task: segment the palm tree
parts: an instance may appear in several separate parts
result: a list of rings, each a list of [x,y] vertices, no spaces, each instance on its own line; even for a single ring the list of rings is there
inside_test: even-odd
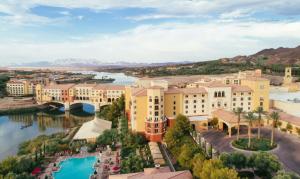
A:
[[[237,116],[238,117],[237,124],[238,122],[237,131],[237,140],[239,140],[240,130],[240,125],[241,115],[243,112],[243,108],[238,107],[235,111],[234,109],[234,112]]]
[[[258,139],[260,139],[261,135],[261,126],[262,114],[264,114],[265,113],[263,109],[263,107],[259,106],[261,107],[259,107],[255,110],[255,114],[256,112],[258,115],[258,126],[259,124],[258,129]]]
[[[247,118],[248,124],[248,148],[252,147],[251,146],[251,129],[253,121],[256,119],[253,112],[248,112],[245,116],[246,120]]]
[[[273,122],[272,123],[271,141],[271,146],[275,145],[274,144],[274,130],[278,123],[280,119],[279,113],[275,111],[274,111],[270,114],[270,118],[271,118]]]

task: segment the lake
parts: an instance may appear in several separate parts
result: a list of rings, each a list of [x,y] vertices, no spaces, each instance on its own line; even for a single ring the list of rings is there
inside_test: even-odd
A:
[[[27,140],[29,140],[43,134],[47,135],[59,132],[63,132],[71,128],[79,125],[90,120],[94,119],[94,110],[92,106],[83,103],[83,108],[76,110],[72,110],[70,115],[65,115],[63,107],[56,111],[44,112],[9,115],[0,116],[0,160],[1,160],[8,156],[17,154],[19,144]],[[82,71],[77,71],[84,74],[96,74],[95,78],[102,78],[102,76],[106,76],[115,79],[114,84],[123,85],[128,85],[134,83],[136,79],[135,77],[126,76],[125,74],[121,73],[108,73],[104,72]]]

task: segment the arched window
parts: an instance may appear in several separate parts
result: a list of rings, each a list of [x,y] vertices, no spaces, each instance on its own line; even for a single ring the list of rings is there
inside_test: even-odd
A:
[[[214,97],[217,97],[217,92],[215,92],[214,95]]]
[[[219,90],[218,95],[218,97],[221,97],[221,92]]]
[[[222,97],[225,97],[225,93],[226,92],[222,91]]]

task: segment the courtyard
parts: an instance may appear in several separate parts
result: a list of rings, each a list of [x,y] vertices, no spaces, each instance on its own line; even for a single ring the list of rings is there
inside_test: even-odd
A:
[[[299,153],[300,145],[300,141],[299,137],[281,132],[275,129],[275,141],[278,145],[278,147],[270,152],[276,155],[280,160],[283,164],[286,169],[293,171],[300,174],[300,157]],[[221,153],[224,152],[233,152],[238,150],[232,148],[230,143],[237,138],[235,134],[230,137],[224,132],[212,129],[201,133],[204,138],[205,138],[207,142],[211,143],[213,147]],[[262,128],[261,133],[262,137],[270,138],[271,133],[271,129],[267,128]],[[247,137],[247,127],[241,127],[241,137]],[[255,128],[252,131],[252,137],[256,137],[257,132]],[[248,154],[251,152],[245,151],[244,154]]]

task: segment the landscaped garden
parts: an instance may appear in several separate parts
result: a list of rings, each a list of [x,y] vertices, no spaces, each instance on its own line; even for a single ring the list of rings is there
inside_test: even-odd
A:
[[[248,144],[249,139],[247,138],[240,138],[239,140],[235,140],[232,142],[232,146],[239,149],[255,151],[268,151],[273,149],[277,147],[277,144],[270,145],[270,140],[266,138],[259,138],[261,139],[255,138],[251,138],[251,144],[249,149]]]

